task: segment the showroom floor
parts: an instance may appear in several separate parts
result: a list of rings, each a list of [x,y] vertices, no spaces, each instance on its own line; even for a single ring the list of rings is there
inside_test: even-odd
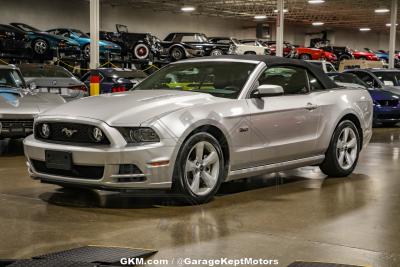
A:
[[[88,191],[62,191],[56,186],[41,184],[28,178],[21,146],[17,141],[8,146],[0,140],[0,177],[1,181],[0,192],[0,258],[24,258],[36,255],[90,244],[95,245],[118,246],[155,249],[159,251],[154,258],[192,257],[211,258],[227,257],[234,258],[246,257],[278,259],[283,267],[296,260],[323,261],[376,266],[400,266],[400,129],[383,129],[375,129],[372,143],[362,152],[358,168],[350,178],[324,179],[320,173],[311,167],[257,179],[251,179],[225,184],[214,201],[202,206],[184,206],[171,202],[166,194],[137,196]]]

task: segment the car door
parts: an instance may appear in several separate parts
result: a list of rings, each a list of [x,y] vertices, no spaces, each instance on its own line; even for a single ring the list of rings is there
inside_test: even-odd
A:
[[[263,71],[253,89],[262,84],[270,84],[283,86],[284,91],[284,95],[271,97],[253,98],[247,98],[251,116],[251,142],[253,149],[252,157],[254,166],[260,166],[275,163],[288,161],[313,156],[315,152],[316,146],[317,131],[321,115],[320,111],[313,99],[313,94],[310,93],[310,86],[306,69],[300,67],[288,66],[279,66],[275,67],[270,67]]]

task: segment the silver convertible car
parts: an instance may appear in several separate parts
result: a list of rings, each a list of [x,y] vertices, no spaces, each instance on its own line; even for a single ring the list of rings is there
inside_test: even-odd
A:
[[[372,113],[372,101],[367,90],[339,87],[317,68],[303,61],[268,56],[223,56],[179,61],[163,68],[142,81],[133,91],[90,97],[71,102],[41,114],[35,121],[34,133],[23,141],[31,177],[46,182],[68,187],[85,187],[109,190],[154,189],[170,189],[186,196],[191,203],[201,203],[210,200],[223,182],[235,179],[317,164],[326,175],[343,177],[351,174],[357,163],[359,152],[371,139]]]

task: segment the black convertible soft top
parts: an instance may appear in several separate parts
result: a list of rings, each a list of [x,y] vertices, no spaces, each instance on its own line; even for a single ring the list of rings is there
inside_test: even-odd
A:
[[[198,60],[215,58],[224,59],[250,60],[255,61],[264,62],[268,67],[275,66],[285,65],[296,66],[302,67],[307,69],[315,76],[316,76],[326,89],[330,89],[339,87],[326,75],[322,69],[315,65],[299,59],[294,59],[282,57],[273,56],[253,55],[228,55],[230,56],[224,55],[226,56],[205,57],[197,58]],[[192,60],[194,59],[189,59]]]

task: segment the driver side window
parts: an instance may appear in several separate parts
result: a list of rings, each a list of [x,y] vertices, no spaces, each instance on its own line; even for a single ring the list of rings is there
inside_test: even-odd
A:
[[[380,88],[380,86],[378,82],[376,81],[375,80],[372,76],[367,73],[361,72],[351,72],[354,74],[369,86],[372,87],[376,88]]]
[[[307,73],[305,69],[297,67],[287,66],[275,66],[277,67],[272,67],[265,70],[261,75],[258,80],[259,85],[277,85],[282,86],[285,95],[307,94],[309,92],[308,87],[308,82]]]

